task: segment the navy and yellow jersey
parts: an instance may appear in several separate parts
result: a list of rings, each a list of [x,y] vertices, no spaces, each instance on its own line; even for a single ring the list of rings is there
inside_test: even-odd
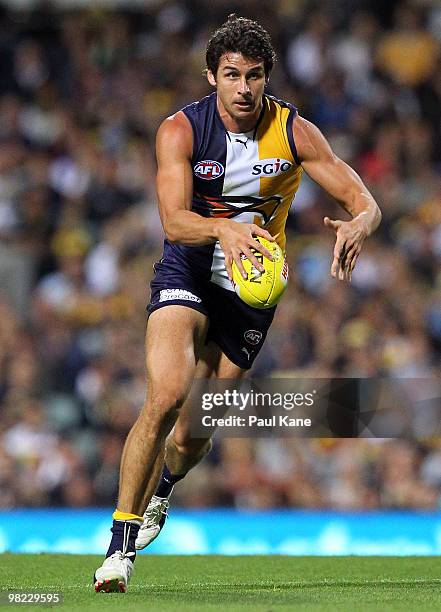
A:
[[[238,222],[254,223],[263,227],[272,234],[284,250],[285,244],[285,226],[288,212],[300,182],[302,171],[297,155],[292,130],[292,124],[297,112],[294,106],[268,95],[263,95],[263,107],[257,125],[252,131],[240,134],[227,131],[218,113],[216,92],[182,109],[193,129],[193,153],[191,162],[193,170],[193,186],[192,211],[205,217],[228,218]],[[227,289],[232,290],[225,268],[224,255],[219,243],[201,247],[193,247],[173,244],[165,240],[164,258],[172,257],[176,262],[180,261],[204,280],[209,280]]]

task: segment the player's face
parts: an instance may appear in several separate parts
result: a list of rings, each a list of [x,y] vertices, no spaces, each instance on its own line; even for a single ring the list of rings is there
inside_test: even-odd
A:
[[[262,105],[262,98],[266,81],[265,77],[264,62],[255,60],[244,56],[240,53],[234,52],[228,52],[221,57],[216,77],[209,70],[207,74],[209,82],[216,87],[221,115],[223,110],[236,122],[243,124],[258,118]]]

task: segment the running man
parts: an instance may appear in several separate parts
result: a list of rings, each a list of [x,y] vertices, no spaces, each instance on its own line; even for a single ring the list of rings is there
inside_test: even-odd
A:
[[[324,223],[336,236],[331,275],[349,282],[364,240],[378,227],[381,211],[357,174],[333,152],[318,128],[298,115],[294,106],[264,93],[276,57],[268,34],[258,23],[232,15],[209,39],[206,52],[207,78],[216,91],[167,118],[159,128],[156,143],[158,167],[157,188],[160,215],[166,237],[162,260],[155,266],[146,336],[147,399],[127,439],[122,456],[118,505],[113,515],[112,539],[103,565],[95,573],[95,591],[126,591],[137,550],[146,546],[157,536],[164,523],[173,486],[211,449],[211,440],[192,439],[189,424],[190,405],[185,402],[194,378],[217,378],[240,379],[251,366],[263,344],[276,309],[259,310],[248,306],[235,294],[231,283],[233,259],[242,272],[241,254],[262,270],[251,249],[270,255],[255,239],[256,235],[276,240],[284,250],[286,218],[304,170],[353,217],[350,221],[324,219]],[[252,344],[246,341],[249,329],[255,331]]]

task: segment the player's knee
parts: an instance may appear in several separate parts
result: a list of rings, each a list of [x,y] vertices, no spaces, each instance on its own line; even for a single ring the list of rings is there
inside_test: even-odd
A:
[[[198,456],[203,456],[209,453],[212,447],[212,443],[211,439],[207,440],[198,439],[194,439],[187,437],[181,436],[183,437],[174,436],[172,442],[178,452],[179,453],[187,457]]]
[[[153,393],[148,396],[143,411],[144,415],[148,418],[150,422],[162,421],[176,418],[179,410],[185,400],[185,395],[179,390],[170,389],[163,389],[157,393]]]

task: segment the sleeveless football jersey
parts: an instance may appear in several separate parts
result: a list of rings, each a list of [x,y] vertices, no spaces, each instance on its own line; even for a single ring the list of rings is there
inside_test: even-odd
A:
[[[294,106],[268,95],[263,95],[263,107],[256,127],[250,132],[238,134],[227,131],[217,110],[217,97],[214,93],[182,109],[193,128],[193,155],[191,160],[193,171],[193,186],[192,211],[205,217],[228,218],[238,222],[255,223],[272,233],[283,250],[285,246],[285,226],[288,212],[300,182],[302,171],[297,155],[292,132],[292,123],[297,111]],[[172,257],[174,261],[181,263],[204,280],[209,280],[229,290],[233,290],[225,269],[224,255],[219,243],[200,247],[193,247],[174,244],[165,239],[164,258]]]

